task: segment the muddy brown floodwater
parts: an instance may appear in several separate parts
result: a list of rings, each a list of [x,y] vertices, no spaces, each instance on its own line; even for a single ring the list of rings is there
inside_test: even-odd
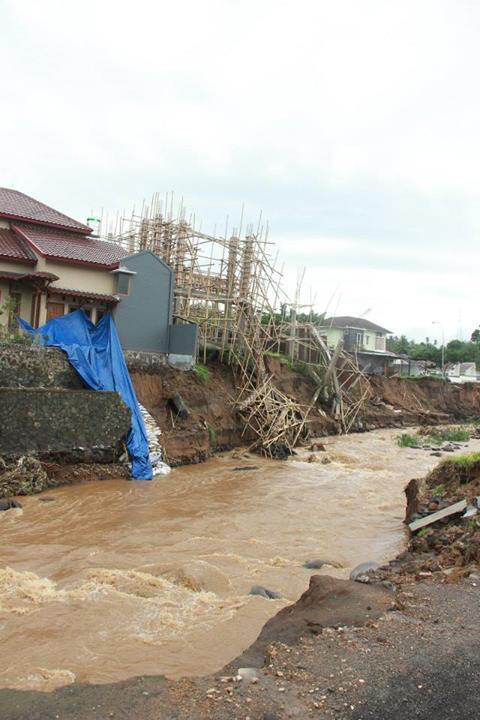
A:
[[[306,463],[308,451],[286,463],[250,458],[217,457],[204,464],[180,468],[150,483],[116,480],[61,487],[46,494],[22,499],[23,509],[0,513],[0,686],[46,690],[73,682],[110,682],[141,674],[200,675],[218,670],[254,641],[264,623],[284,605],[297,599],[307,586],[311,572],[301,567],[306,560],[320,558],[341,566],[320,571],[341,577],[347,576],[351,567],[364,560],[387,561],[403,544],[404,486],[412,477],[421,476],[438,461],[427,452],[399,448],[394,441],[399,431],[377,431],[367,434],[323,439],[332,464]],[[267,600],[247,594],[253,584],[261,584],[282,593],[282,600]],[[259,469],[235,471],[235,467],[251,465]]]

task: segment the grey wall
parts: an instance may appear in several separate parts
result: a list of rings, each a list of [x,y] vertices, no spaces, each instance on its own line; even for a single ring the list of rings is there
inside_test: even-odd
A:
[[[172,271],[165,263],[149,251],[145,251],[122,259],[121,265],[138,274],[131,276],[130,287],[130,294],[126,296],[121,295],[121,301],[114,310],[114,317],[119,337],[124,350],[132,350],[159,353],[167,353],[169,349],[169,328],[171,323],[172,293]]]
[[[171,326],[170,331],[170,338],[169,351],[171,354],[182,355],[186,355],[190,356],[195,355],[197,342],[198,328],[196,324],[188,323],[190,324],[176,324]]]

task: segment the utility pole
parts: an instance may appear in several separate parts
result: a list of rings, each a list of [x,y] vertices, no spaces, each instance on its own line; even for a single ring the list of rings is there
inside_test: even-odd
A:
[[[432,321],[432,324],[435,324],[440,325],[442,333],[442,338],[441,359],[441,363],[442,377],[445,378],[445,340],[444,327],[442,322],[438,321]]]

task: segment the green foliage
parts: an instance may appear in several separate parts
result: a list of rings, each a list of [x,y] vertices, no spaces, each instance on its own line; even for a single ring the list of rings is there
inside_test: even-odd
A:
[[[439,429],[430,434],[427,438],[430,444],[440,444],[443,442],[466,442],[470,440],[471,434],[466,428],[448,428],[443,430]]]
[[[432,495],[435,497],[442,497],[445,493],[445,488],[443,484],[439,484],[432,489]]]
[[[442,354],[441,347],[435,343],[430,342],[428,338],[423,342],[416,342],[403,335],[387,338],[387,350],[400,354],[407,355],[413,359],[418,360],[422,360],[434,362],[437,366],[441,366],[441,358]],[[445,345],[445,363],[474,362],[480,365],[480,327],[472,333],[470,341],[452,340]]]
[[[452,463],[463,468],[467,468],[479,462],[480,462],[480,453],[473,452],[455,456],[449,458],[444,462]]]
[[[207,429],[209,437],[209,440],[210,446],[212,450],[216,450],[217,446],[217,433],[215,429],[212,425],[207,425]]]
[[[423,528],[417,532],[415,536],[419,538],[424,537],[430,534],[431,530],[430,528]]]
[[[197,363],[192,369],[195,376],[198,380],[204,384],[207,384],[209,380],[209,370],[205,365]]]
[[[400,447],[425,446],[439,446],[446,442],[466,442],[470,440],[471,434],[470,429],[463,427],[455,428],[438,428],[427,435],[417,433],[413,435],[405,433],[398,437],[397,442]]]
[[[403,433],[403,434],[399,436],[397,440],[400,447],[409,447],[414,446],[419,444],[419,440],[413,436],[407,433]]]

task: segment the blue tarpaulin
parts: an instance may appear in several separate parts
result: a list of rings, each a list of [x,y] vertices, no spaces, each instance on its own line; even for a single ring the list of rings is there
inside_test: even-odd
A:
[[[94,390],[118,392],[125,403],[131,410],[131,428],[127,436],[126,442],[132,465],[132,478],[139,480],[152,480],[152,468],[149,458],[148,440],[144,424],[112,316],[107,312],[95,326],[81,309],[51,320],[38,329],[34,329],[23,319],[17,318],[20,325],[24,330],[38,335],[41,344],[60,348],[66,353],[70,362],[82,378],[86,385]]]

